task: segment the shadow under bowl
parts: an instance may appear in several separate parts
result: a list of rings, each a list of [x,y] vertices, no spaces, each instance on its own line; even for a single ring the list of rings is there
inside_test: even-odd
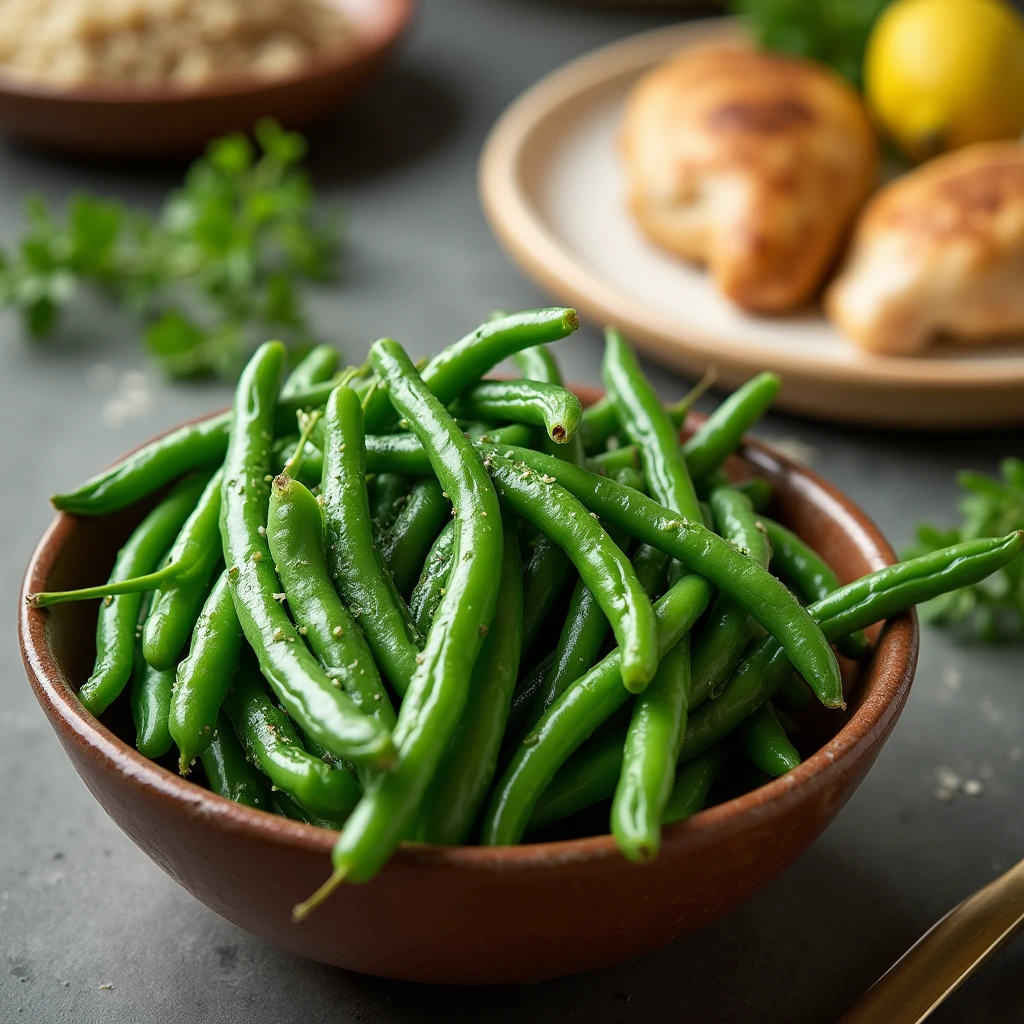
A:
[[[508,847],[436,847],[405,843],[373,882],[343,888],[301,925],[290,921],[291,907],[326,879],[334,833],[229,802],[143,757],[133,748],[131,723],[112,710],[99,722],[80,704],[75,693],[92,670],[96,603],[33,609],[21,601],[19,633],[26,670],[36,696],[78,773],[115,823],[159,866],[201,902],[245,930],[294,954],[364,973],[413,981],[455,984],[531,982],[599,967],[642,954],[703,927],[748,899],[790,865],[821,833],[859,785],[894,727],[907,698],[917,661],[918,625],[911,611],[874,628],[874,657],[861,668],[844,663],[849,711],[842,713],[813,708],[799,720],[806,760],[786,776],[665,829],[660,856],[648,866],[627,863],[609,835]],[[818,476],[759,442],[747,441],[730,470],[766,476],[775,486],[774,513],[821,553],[846,582],[896,561],[892,549],[865,514]],[[60,514],[46,532],[27,567],[22,593],[76,587],[106,577],[118,548],[142,513],[135,509],[91,521]],[[597,398],[596,389],[579,388],[585,403]]]

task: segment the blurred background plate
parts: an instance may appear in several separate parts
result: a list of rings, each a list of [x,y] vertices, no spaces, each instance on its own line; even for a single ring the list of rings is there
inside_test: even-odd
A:
[[[626,92],[639,76],[680,48],[716,41],[737,41],[743,34],[733,19],[709,19],[638,35],[603,48],[564,66],[527,91],[506,111],[492,131],[480,160],[481,199],[494,232],[518,264],[558,301],[573,304],[588,317],[616,323],[652,358],[694,376],[714,362],[730,387],[764,368],[782,372],[785,381],[778,405],[822,419],[906,427],[988,426],[1024,422],[1024,343],[975,348],[938,347],[922,358],[876,356],[861,351],[835,331],[815,307],[794,316],[751,317],[722,297],[702,270],[655,249],[643,236],[625,206],[625,178],[616,143]]]
[[[414,9],[414,0],[333,0],[348,19],[354,36],[350,44],[335,52],[324,52],[308,59],[297,72],[273,78],[260,78],[253,75],[228,75],[190,89],[167,85],[103,84],[57,87],[0,74],[0,124],[14,135],[36,144],[83,155],[144,157],[195,154],[209,139],[233,130],[248,130],[263,116],[273,116],[290,128],[304,127],[335,109],[379,69],[409,23]]]

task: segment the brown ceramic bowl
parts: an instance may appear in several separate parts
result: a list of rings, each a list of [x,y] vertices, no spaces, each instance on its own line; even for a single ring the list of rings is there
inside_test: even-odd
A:
[[[859,677],[847,667],[849,712],[811,711],[801,722],[806,761],[785,777],[666,829],[659,859],[641,868],[622,859],[609,835],[505,848],[402,846],[375,881],[343,888],[302,925],[291,923],[290,908],[326,879],[333,833],[234,804],[149,761],[131,747],[131,722],[110,713],[98,722],[77,700],[76,691],[92,669],[95,605],[59,605],[44,613],[22,602],[19,625],[24,661],[34,692],[80,776],[113,820],[152,859],[200,901],[246,930],[292,953],[361,972],[415,981],[469,984],[527,982],[587,970],[636,956],[701,928],[750,897],[792,863],[825,828],[860,783],[894,726],[908,695],[917,660],[918,628],[912,612],[876,627],[876,652]],[[777,493],[775,513],[823,554],[845,582],[895,561],[891,548],[865,514],[820,478],[754,440],[741,451],[748,469],[772,479]],[[24,577],[23,592],[69,588],[104,579],[117,549],[140,514],[136,511],[96,520],[58,516],[37,547]],[[596,398],[594,389],[579,389],[584,401]]]
[[[412,19],[414,0],[334,0],[349,18],[355,36],[351,46],[310,59],[297,72],[271,79],[240,75],[219,79],[194,89],[126,84],[79,85],[65,88],[0,74],[0,122],[13,134],[31,142],[67,152],[96,156],[152,157],[195,153],[211,138],[233,130],[248,131],[262,117],[274,117],[287,127],[303,128],[336,108],[380,67]]]

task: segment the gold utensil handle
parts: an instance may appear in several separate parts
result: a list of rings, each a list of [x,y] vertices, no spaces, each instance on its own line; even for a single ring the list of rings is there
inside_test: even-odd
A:
[[[1023,859],[1015,867],[963,901],[930,929],[838,1020],[835,1024],[919,1024],[993,953],[1024,925],[1024,863]]]

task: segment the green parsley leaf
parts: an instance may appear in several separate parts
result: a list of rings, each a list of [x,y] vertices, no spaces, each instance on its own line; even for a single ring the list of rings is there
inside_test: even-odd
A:
[[[1004,458],[999,467],[1000,479],[966,470],[957,474],[957,481],[966,494],[958,506],[964,521],[959,527],[947,530],[921,523],[916,532],[917,543],[902,554],[905,559],[963,541],[984,537],[998,537],[1024,528],[1024,459]],[[979,584],[954,591],[921,606],[919,610],[923,621],[942,626],[948,626],[987,642],[1024,638],[1024,559],[1017,559]]]
[[[144,344],[165,372],[178,378],[205,375],[235,376],[254,346],[271,334],[299,351],[312,344],[302,301],[302,281],[329,281],[335,274],[339,235],[337,217],[317,217],[312,184],[301,164],[307,149],[305,138],[265,119],[254,128],[257,145],[240,133],[211,141],[204,156],[190,165],[182,186],[169,194],[156,220],[112,200],[81,194],[70,199],[63,217],[56,216],[42,199],[33,196],[26,202],[26,231],[11,255],[0,252],[0,307],[18,310],[31,337],[45,337],[56,329],[62,311],[79,285],[98,289],[141,320]]]

